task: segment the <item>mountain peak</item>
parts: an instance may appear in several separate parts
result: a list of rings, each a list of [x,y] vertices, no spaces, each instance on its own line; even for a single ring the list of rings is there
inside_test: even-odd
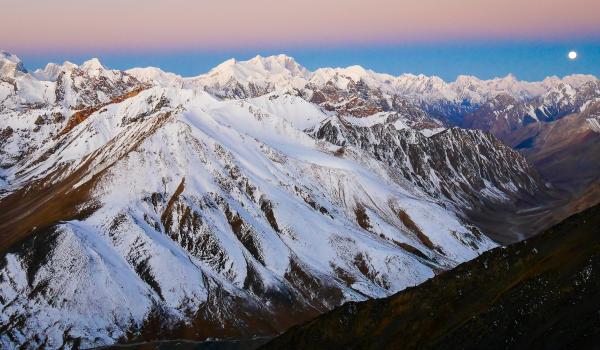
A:
[[[38,69],[33,72],[33,76],[40,80],[47,81],[56,81],[60,73],[66,71],[70,71],[78,67],[77,65],[69,61],[65,61],[62,65],[54,63],[49,63],[42,69]]]
[[[107,70],[101,63],[98,58],[93,58],[86,61],[79,66],[69,61],[65,61],[62,65],[54,63],[49,63],[42,69],[38,69],[33,72],[33,76],[40,80],[47,81],[56,81],[58,77],[61,72],[69,72],[77,68],[85,72],[90,75],[95,76],[100,75],[102,71]]]
[[[516,76],[512,73],[508,73],[506,76],[502,77],[497,77],[493,79],[489,80],[492,82],[501,83],[514,84],[520,82]]]
[[[345,71],[348,73],[353,74],[359,76],[363,76],[368,74],[368,71],[363,67],[359,65],[352,65],[347,67],[346,66]]]
[[[265,57],[258,55],[247,61],[244,62],[259,66],[265,70],[271,72],[275,72],[288,71],[295,75],[299,75],[304,74],[308,71],[296,62],[294,58],[291,57],[284,54],[280,54]]]
[[[300,77],[306,79],[310,76],[310,72],[300,65],[291,57],[282,54],[278,55],[264,57],[259,55],[245,61],[239,61],[234,58],[225,61],[214,68],[207,74],[199,76],[195,79],[204,80],[208,78],[213,79],[223,83],[231,79],[240,81],[283,80],[288,80]]]
[[[0,50],[0,75],[5,76],[14,76],[18,72],[27,73],[27,71],[19,58],[15,55],[2,50]]]
[[[461,84],[461,85],[473,83],[481,83],[481,79],[480,79],[477,77],[470,75],[458,75],[455,81],[456,84]]]
[[[586,74],[574,74],[563,77],[562,81],[565,82],[575,88],[578,88],[583,85],[591,81],[595,81],[599,80],[595,76]]]
[[[81,69],[89,72],[92,71],[104,70],[105,68],[101,63],[99,59],[97,58],[93,58],[91,59],[86,61],[81,65]]]
[[[237,64],[238,62],[235,58],[231,58],[223,62],[214,68],[217,68],[223,66],[231,66]]]
[[[280,54],[267,56],[263,56],[259,54],[256,55],[247,62],[277,62],[284,63],[289,61],[294,62],[296,62],[294,58],[285,54]]]

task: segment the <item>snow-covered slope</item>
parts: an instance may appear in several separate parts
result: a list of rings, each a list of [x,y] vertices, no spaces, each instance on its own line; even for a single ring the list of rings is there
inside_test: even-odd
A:
[[[94,113],[65,135],[33,152],[30,163],[24,161],[7,181],[13,186],[40,182],[51,196],[40,206],[55,205],[78,189],[87,189],[77,206],[90,214],[75,213],[78,220],[68,220],[59,213],[46,225],[46,215],[5,213],[19,219],[3,223],[2,233],[23,234],[17,224],[29,220],[36,228],[29,239],[46,240],[44,256],[35,262],[25,256],[30,250],[18,249],[6,255],[1,288],[8,338],[2,338],[6,345],[29,342],[61,347],[65,335],[82,338],[84,346],[114,342],[132,327],[139,327],[156,306],[175,320],[189,320],[186,310],[195,313],[208,303],[212,283],[224,289],[223,293],[262,307],[276,319],[282,318],[269,305],[279,298],[290,298],[283,305],[298,308],[298,313],[323,311],[344,301],[383,296],[418,283],[495,245],[420,191],[390,178],[384,165],[370,159],[368,168],[351,158],[337,157],[335,146],[317,142],[285,119],[244,101],[218,101],[201,91],[153,88]],[[237,316],[225,312],[230,306],[226,300],[215,300],[215,313],[225,313],[215,324],[234,322]],[[68,181],[71,185],[62,193],[51,193]],[[24,196],[19,190],[3,200],[10,204],[14,196]],[[33,337],[43,328],[46,338]],[[31,298],[33,290],[44,291]],[[107,294],[97,295],[98,288]]]
[[[466,212],[481,202],[510,205],[516,198],[544,190],[544,185],[523,159],[490,136],[480,132],[451,129],[399,94],[398,80],[357,67],[309,72],[287,56],[258,57],[246,62],[228,61],[200,77],[183,78],[152,68],[134,69],[124,72],[107,69],[96,59],[81,64],[50,65],[34,74],[27,73],[16,57],[4,54],[0,109],[0,248],[1,347],[92,347],[129,339],[187,334],[199,338],[271,334],[350,300],[386,296],[423,281],[497,245],[467,218]]]
[[[149,84],[157,84],[161,86],[170,87],[182,87],[184,83],[184,79],[180,76],[173,73],[167,72],[155,67],[146,67],[144,68],[133,68],[125,71],[130,75],[136,78],[141,82]]]
[[[293,94],[287,93],[282,94],[274,93],[268,94],[245,100],[249,103],[266,112],[284,119],[298,129],[303,130],[312,128],[328,117],[329,113],[318,106],[309,102],[302,98]]]
[[[318,127],[314,133],[316,137],[341,146],[343,151],[351,147],[358,147],[368,152],[370,156],[386,163],[391,169],[435,198],[444,198],[464,208],[470,208],[488,200],[508,199],[522,194],[535,195],[543,185],[535,170],[530,166],[522,156],[489,134],[476,130],[468,130],[452,128],[427,137],[420,132],[406,126],[398,127],[398,122],[391,118],[383,122],[370,125],[365,123],[358,125],[342,117],[333,117]]]

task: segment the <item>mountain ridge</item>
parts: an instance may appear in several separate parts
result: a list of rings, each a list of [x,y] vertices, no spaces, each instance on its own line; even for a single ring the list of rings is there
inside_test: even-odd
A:
[[[289,62],[299,74],[298,75],[306,77],[308,73],[314,74],[321,70],[339,74],[347,75],[354,78],[366,77],[370,74],[382,76],[386,78],[393,78],[403,81],[420,80],[428,83],[432,81],[438,81],[437,85],[445,84],[449,85],[453,84],[460,85],[463,89],[467,86],[476,83],[483,83],[492,86],[500,86],[497,90],[506,90],[506,87],[521,84],[526,85],[533,85],[550,86],[560,82],[566,83],[575,87],[579,87],[586,82],[598,80],[595,76],[587,74],[573,74],[562,77],[553,76],[549,76],[539,81],[530,81],[518,80],[514,75],[510,74],[504,77],[497,77],[489,79],[481,79],[475,76],[469,75],[460,75],[453,81],[446,81],[436,76],[429,76],[421,74],[402,73],[396,76],[385,73],[379,73],[363,67],[359,65],[355,65],[344,67],[319,68],[312,72],[298,64],[294,58],[283,54],[263,57],[259,55],[247,60],[239,60],[232,58],[223,62],[206,72],[195,76],[185,77],[175,74],[175,76],[185,79],[193,79],[216,73],[221,73],[220,69],[238,65],[261,66],[269,65],[269,62]],[[93,61],[95,65],[102,63],[96,58],[83,62],[82,66]],[[156,67],[145,67],[154,70],[159,70],[164,73],[173,74]],[[39,74],[43,73],[45,69],[37,69],[33,74]],[[70,66],[75,65],[67,61],[62,66]],[[50,62],[49,65],[56,66],[61,66]],[[129,70],[142,68],[130,68]],[[12,54],[5,53],[7,56]],[[12,56],[18,59],[14,54]],[[523,88],[519,90],[527,90]],[[23,63],[19,61],[22,66]]]
[[[213,75],[184,78],[155,69],[110,70],[95,59],[81,65],[50,65],[34,74],[21,72],[0,81],[0,242],[0,294],[3,346],[91,347],[119,342],[183,336],[196,339],[270,335],[346,302],[384,297],[424,281],[505,242],[511,242],[532,234],[573,211],[556,212],[557,195],[524,157],[485,131],[459,129],[436,117],[409,96],[377,84],[381,76],[360,68],[322,71],[325,82],[304,79],[307,72],[286,56],[256,57],[248,62],[228,61]],[[499,221],[506,221],[503,237],[490,228]],[[424,82],[408,88],[418,92],[428,79],[416,77]]]
[[[598,263],[600,207],[596,206],[571,217],[536,237],[507,247],[493,249],[472,261],[463,264],[416,287],[410,288],[391,297],[359,303],[351,303],[292,329],[259,348],[264,349],[305,349],[323,348],[373,349],[386,348],[413,349],[446,348],[450,349],[507,348],[551,348],[593,347],[600,336],[600,327],[597,319],[599,284],[595,267]]]

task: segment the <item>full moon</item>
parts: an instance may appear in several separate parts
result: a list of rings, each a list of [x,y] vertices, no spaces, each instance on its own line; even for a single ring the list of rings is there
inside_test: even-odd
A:
[[[568,58],[572,60],[576,59],[577,57],[577,52],[573,51],[570,51],[568,54]]]

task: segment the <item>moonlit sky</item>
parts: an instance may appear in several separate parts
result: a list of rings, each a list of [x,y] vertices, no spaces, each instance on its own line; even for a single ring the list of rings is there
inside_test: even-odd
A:
[[[97,55],[107,66],[118,68],[152,65],[187,76],[202,73],[226,58],[246,59],[258,54],[286,53],[293,56],[302,64],[312,69],[321,66],[343,66],[357,63],[375,70],[396,74],[404,72],[434,74],[450,80],[462,73],[488,78],[512,73],[523,79],[534,80],[550,75],[585,73],[600,75],[600,1],[592,0],[347,0],[253,0],[172,0],[168,1],[104,0],[24,0],[14,1],[0,0],[0,48],[18,54],[29,69],[38,68],[48,62],[70,60],[77,63]],[[577,60],[569,61],[566,54],[572,49],[579,53]]]

